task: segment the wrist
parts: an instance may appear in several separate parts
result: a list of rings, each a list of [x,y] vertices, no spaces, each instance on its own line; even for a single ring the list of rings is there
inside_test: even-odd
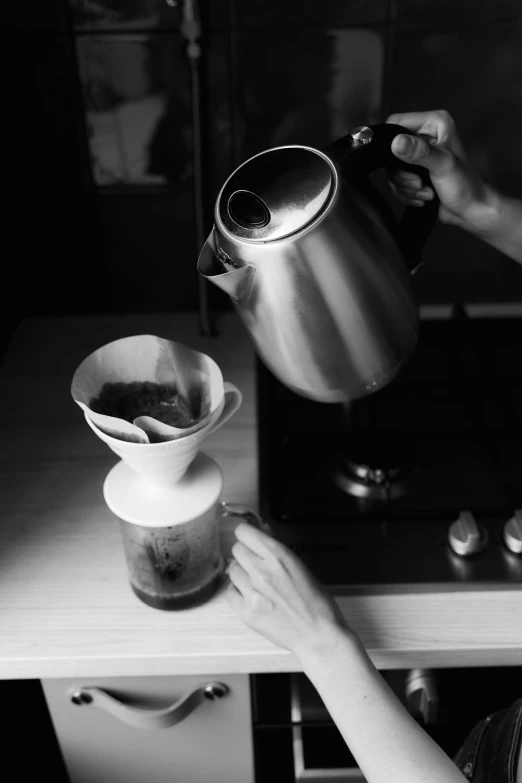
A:
[[[489,241],[502,228],[503,198],[495,189],[488,185],[484,185],[483,191],[480,198],[471,208],[467,210],[467,214],[463,216],[462,227],[479,238],[485,241]]]
[[[332,625],[317,634],[315,638],[300,647],[295,653],[306,674],[312,674],[317,668],[323,669],[326,663],[332,662],[337,654],[359,657],[367,655],[364,648],[356,634],[347,627],[339,625]]]

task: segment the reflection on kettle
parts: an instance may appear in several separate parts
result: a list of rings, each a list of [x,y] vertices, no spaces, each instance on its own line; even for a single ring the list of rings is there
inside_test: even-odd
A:
[[[418,334],[418,307],[411,288],[411,272],[419,265],[419,250],[435,222],[439,206],[436,200],[420,208],[407,207],[399,225],[387,204],[368,179],[370,172],[396,162],[389,145],[397,133],[410,132],[396,125],[384,124],[356,129],[324,151],[302,146],[289,146],[266,150],[238,166],[222,187],[215,205],[215,226],[200,255],[197,271],[229,294],[263,361],[280,381],[297,393],[320,402],[338,402],[356,399],[376,391],[392,380],[415,351]],[[415,168],[426,179],[427,171]]]

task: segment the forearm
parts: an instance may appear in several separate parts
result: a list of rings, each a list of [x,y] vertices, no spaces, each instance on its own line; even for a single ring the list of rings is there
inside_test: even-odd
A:
[[[336,632],[329,644],[301,656],[304,671],[316,688],[366,778],[369,783],[464,783],[465,779],[449,758],[408,713],[373,665],[359,641],[349,633]]]
[[[478,213],[468,225],[464,224],[463,227],[481,239],[516,261],[522,264],[522,201],[517,200],[503,195],[491,188],[487,188],[487,198]]]

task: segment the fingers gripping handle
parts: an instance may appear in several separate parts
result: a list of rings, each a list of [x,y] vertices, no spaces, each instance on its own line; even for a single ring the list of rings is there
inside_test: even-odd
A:
[[[227,502],[221,501],[217,509],[218,518],[236,518],[240,519],[270,535],[272,532],[269,524],[262,519],[259,514],[244,504]]]
[[[369,185],[367,178],[372,172],[385,167],[406,169],[419,175],[424,186],[432,186],[428,170],[421,166],[405,163],[396,158],[391,149],[392,140],[399,134],[417,135],[410,130],[399,125],[383,123],[365,128],[366,134],[357,134],[353,131],[330,148],[331,153],[339,160],[341,167],[347,167],[353,177],[365,181]],[[422,207],[406,206],[399,224],[396,238],[412,271],[420,265],[420,251],[428,238],[438,218],[439,200],[435,194],[435,198],[427,202]],[[380,208],[386,210],[388,219],[391,211],[375,191],[376,197],[373,201],[379,201]]]
[[[405,208],[399,226],[401,247],[414,272],[421,263],[420,251],[434,228],[438,217],[440,202],[431,181],[428,169],[422,166],[407,163],[398,159],[391,151],[391,143],[396,136],[404,133],[415,136],[416,134],[401,126],[384,124],[382,128],[391,128],[393,135],[388,146],[388,160],[386,164],[390,169],[400,169],[410,171],[420,176],[423,187],[431,187],[434,192],[434,198],[430,201],[425,202],[422,207],[409,206]]]

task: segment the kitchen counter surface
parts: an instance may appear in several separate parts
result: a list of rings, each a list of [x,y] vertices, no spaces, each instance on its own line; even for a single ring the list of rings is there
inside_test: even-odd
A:
[[[142,315],[32,319],[22,323],[5,357],[1,371],[2,431],[0,518],[0,678],[94,677],[290,671],[299,668],[296,660],[244,626],[231,612],[222,592],[199,608],[170,613],[154,610],[140,603],[129,587],[118,522],[106,506],[102,494],[103,480],[117,458],[91,431],[70,395],[70,382],[75,369],[87,354],[109,341],[134,334],[155,334],[182,342],[211,355],[221,367],[225,379],[238,385],[245,397],[241,411],[205,442],[204,450],[218,461],[225,473],[224,499],[257,506],[256,420],[253,353],[245,333],[233,313],[221,317],[219,338],[200,338],[195,314]],[[355,589],[336,598],[379,668],[522,664],[522,593],[520,589],[468,590],[464,584],[450,590],[432,585],[421,593],[398,587],[384,591]]]

